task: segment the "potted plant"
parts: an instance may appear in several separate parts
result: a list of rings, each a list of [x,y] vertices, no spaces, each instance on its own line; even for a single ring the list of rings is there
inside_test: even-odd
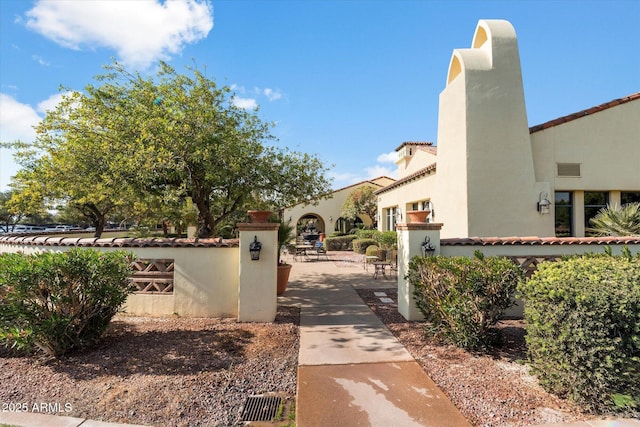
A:
[[[295,227],[288,222],[281,221],[278,231],[278,242],[277,261],[278,265],[277,270],[277,295],[280,295],[284,293],[286,289],[292,265],[288,264],[281,260],[281,256],[282,248],[296,238]]]

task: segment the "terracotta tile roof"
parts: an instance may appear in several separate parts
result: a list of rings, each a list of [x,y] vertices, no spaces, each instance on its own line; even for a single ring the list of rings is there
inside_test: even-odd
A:
[[[405,177],[398,180],[393,183],[374,192],[374,194],[382,194],[404,185],[408,183],[416,180],[424,176],[436,171],[436,163],[433,163],[428,166],[417,171]]]
[[[396,181],[392,178],[385,176],[380,176],[375,178],[368,180],[363,181],[346,186],[335,190],[332,190],[331,193],[339,192],[340,191],[354,187],[365,184],[369,184],[376,187],[381,187],[383,186],[379,184],[374,182],[374,181],[382,178],[385,178]]]
[[[405,141],[400,144],[395,150],[395,151],[399,151],[401,149],[406,145],[412,145],[425,147],[428,146],[433,146],[433,142],[417,141]]]
[[[640,99],[640,92],[638,92],[628,96],[610,101],[597,106],[593,107],[546,122],[529,128],[529,132],[533,133],[558,125],[578,119],[585,116],[591,115],[604,110],[632,101]]]
[[[446,246],[459,246],[478,245],[482,246],[533,245],[598,245],[621,244],[640,244],[640,236],[614,237],[615,236],[597,237],[570,237],[564,238],[527,236],[529,237],[483,237],[453,238],[441,239],[441,245]]]
[[[421,146],[417,147],[417,150],[425,151],[431,154],[436,155],[437,155],[437,146]]]
[[[206,239],[166,238],[77,238],[44,236],[40,235],[18,236],[0,236],[0,244],[19,245],[52,246],[104,247],[134,248],[159,247],[235,247],[239,246],[239,239],[233,239],[212,238]]]

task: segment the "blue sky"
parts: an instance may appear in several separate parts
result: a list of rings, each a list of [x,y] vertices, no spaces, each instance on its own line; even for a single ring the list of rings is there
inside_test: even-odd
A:
[[[113,57],[144,73],[152,73],[157,59],[164,59],[180,71],[194,64],[219,83],[235,87],[237,103],[248,108],[259,104],[262,119],[276,123],[273,133],[280,139],[276,144],[319,155],[331,168],[335,188],[382,175],[396,176],[390,153],[404,141],[437,141],[438,94],[443,90],[453,48],[469,48],[478,19],[508,19],[514,26],[518,37],[529,125],[534,125],[640,91],[640,1],[404,1],[234,0],[204,2],[200,1],[50,0],[42,1],[0,0],[0,141],[31,140],[34,136],[32,128],[58,100],[60,85],[81,90]],[[9,151],[0,149],[0,191],[5,190],[17,168]]]

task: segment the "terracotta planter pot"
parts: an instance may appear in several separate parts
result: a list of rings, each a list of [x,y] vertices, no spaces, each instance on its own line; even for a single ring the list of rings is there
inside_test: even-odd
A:
[[[267,223],[268,219],[272,213],[271,211],[250,210],[247,212],[251,219],[252,224],[253,223]]]
[[[291,264],[282,264],[278,265],[277,272],[277,295],[282,295],[286,290],[292,266]]]
[[[425,223],[427,218],[429,215],[431,211],[427,210],[411,210],[413,211],[408,211],[406,212],[408,221],[410,223]]]

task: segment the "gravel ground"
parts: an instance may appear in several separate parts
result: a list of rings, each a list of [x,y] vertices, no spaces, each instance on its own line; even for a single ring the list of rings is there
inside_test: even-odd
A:
[[[363,299],[407,349],[439,387],[445,392],[468,420],[475,426],[523,426],[591,419],[590,415],[582,413],[571,403],[545,392],[538,384],[536,378],[530,375],[528,366],[523,363],[526,358],[525,331],[522,321],[514,320],[502,321],[498,326],[504,334],[504,344],[489,354],[473,354],[453,346],[431,341],[424,335],[422,323],[406,321],[397,311],[397,292],[395,288],[363,289],[357,291]],[[384,292],[394,303],[383,303],[373,292]]]
[[[237,323],[234,319],[205,319],[117,317],[98,347],[55,360],[36,359],[0,353],[0,402],[5,410],[27,409],[104,421],[163,426],[222,426],[243,425],[239,421],[244,402],[249,395],[279,394],[288,402],[295,401],[299,333],[299,308],[280,307],[274,324]]]
[[[245,401],[249,395],[276,394],[284,397],[287,407],[295,401],[297,362],[299,342],[299,309],[292,307],[280,307],[275,324],[239,323],[232,319],[147,318],[119,316],[113,322],[106,336],[97,347],[56,360],[19,356],[0,349],[0,410],[26,409],[105,421],[162,426],[241,426],[240,415]],[[591,419],[569,403],[545,392],[522,362],[525,358],[524,328],[521,321],[505,321],[500,326],[505,335],[505,344],[488,355],[472,354],[452,346],[434,343],[425,337],[420,322],[407,322],[397,311],[397,303],[383,303],[373,292],[384,292],[396,302],[398,297],[394,288],[358,290],[360,295],[474,426],[523,426]],[[282,421],[270,425],[281,426],[289,423],[286,409]]]

